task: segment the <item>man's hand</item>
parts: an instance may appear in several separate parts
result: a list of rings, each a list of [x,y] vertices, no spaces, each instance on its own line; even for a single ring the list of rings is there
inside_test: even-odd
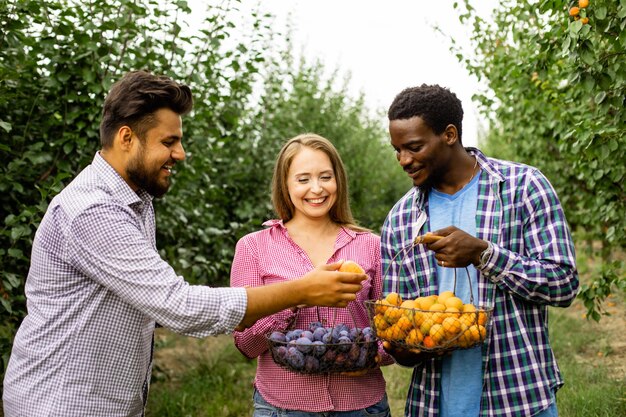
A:
[[[318,267],[306,274],[302,278],[258,287],[247,287],[246,290],[248,299],[246,312],[236,330],[241,331],[253,325],[258,319],[275,313],[284,309],[302,305],[307,306],[332,306],[345,307],[351,301],[356,300],[356,293],[362,289],[361,282],[367,278],[367,274],[342,272],[337,271],[343,262],[335,263]]]
[[[393,345],[387,341],[383,341],[383,347],[386,352],[393,357],[396,362],[400,365],[408,367],[414,367],[419,364],[434,358],[443,356],[445,353],[433,353],[421,351],[417,349],[403,349]]]
[[[303,296],[302,304],[309,306],[333,306],[344,307],[351,301],[356,300],[356,293],[361,290],[362,286],[360,282],[368,278],[366,274],[342,272],[337,271],[343,262],[337,262],[335,263],[321,266],[316,268],[305,275],[298,281],[303,287],[301,291]]]
[[[429,249],[435,252],[435,257],[440,265],[445,267],[458,268],[465,267],[471,264],[478,265],[480,261],[480,255],[488,246],[487,242],[470,235],[464,231],[453,226],[448,227],[432,232],[435,235],[444,236],[443,238],[431,243],[425,244]]]

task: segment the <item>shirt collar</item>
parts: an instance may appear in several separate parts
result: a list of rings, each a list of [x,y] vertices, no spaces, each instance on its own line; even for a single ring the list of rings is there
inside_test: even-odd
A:
[[[489,176],[489,181],[498,182],[502,182],[505,180],[503,175],[497,170],[489,159],[479,150],[473,147],[465,147],[466,151],[471,155],[477,158],[478,164],[481,170],[483,170],[487,172]],[[426,196],[429,194],[424,189],[418,186],[414,186],[412,189],[413,198],[415,198],[415,202],[418,206],[423,207],[426,201]]]
[[[269,228],[271,227],[280,228],[286,230],[285,226],[282,219],[272,219],[264,222],[262,225]],[[353,239],[357,236],[357,232],[344,226],[342,226],[339,233],[339,238],[342,239],[346,234],[349,238]]]
[[[153,198],[149,193],[141,189],[136,192],[132,190],[130,186],[101,155],[98,151],[93,158],[92,165],[94,169],[100,176],[105,184],[112,190],[113,194],[125,204],[129,206],[137,204],[143,204],[151,202]]]

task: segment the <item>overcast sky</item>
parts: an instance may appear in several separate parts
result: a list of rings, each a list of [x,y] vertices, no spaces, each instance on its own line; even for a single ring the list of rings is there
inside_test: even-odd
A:
[[[478,112],[470,97],[478,88],[478,81],[470,76],[449,50],[449,41],[433,30],[433,25],[456,38],[461,44],[468,45],[469,31],[459,22],[450,0],[264,0],[260,4],[261,9],[276,15],[277,29],[283,28],[289,15],[294,29],[293,39],[297,53],[301,51],[309,58],[320,58],[328,69],[339,68],[340,74],[351,73],[351,87],[354,93],[364,92],[369,108],[380,108],[386,110],[396,94],[404,88],[424,83],[437,84],[448,87],[460,97],[465,110],[463,138],[464,145],[473,146],[477,145]],[[486,18],[495,4],[495,0],[480,0],[479,14]],[[190,0],[190,5],[200,13],[204,10],[205,0]],[[256,2],[244,0],[242,8],[256,6]]]

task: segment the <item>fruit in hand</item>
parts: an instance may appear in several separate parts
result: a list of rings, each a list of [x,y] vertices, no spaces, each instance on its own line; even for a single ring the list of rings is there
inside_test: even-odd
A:
[[[358,264],[356,262],[349,260],[345,260],[339,269],[340,273],[341,272],[362,273],[361,274],[365,273],[364,269]]]

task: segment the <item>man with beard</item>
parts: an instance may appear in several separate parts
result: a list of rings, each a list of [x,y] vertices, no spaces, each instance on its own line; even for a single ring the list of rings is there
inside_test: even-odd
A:
[[[25,288],[28,312],[16,335],[4,382],[3,402],[5,417],[88,416],[143,416],[151,372],[154,323],[182,334],[201,337],[245,329],[261,317],[299,305],[344,306],[355,298],[365,274],[338,273],[340,262],[312,270],[300,279],[257,288],[216,288],[189,285],[158,255],[155,238],[155,223],[152,198],[162,196],[168,190],[173,166],[185,158],[181,117],[192,109],[191,89],[168,78],[134,70],[115,83],[105,101],[100,129],[102,148],[87,167],[51,202],[34,239],[30,269]]]

